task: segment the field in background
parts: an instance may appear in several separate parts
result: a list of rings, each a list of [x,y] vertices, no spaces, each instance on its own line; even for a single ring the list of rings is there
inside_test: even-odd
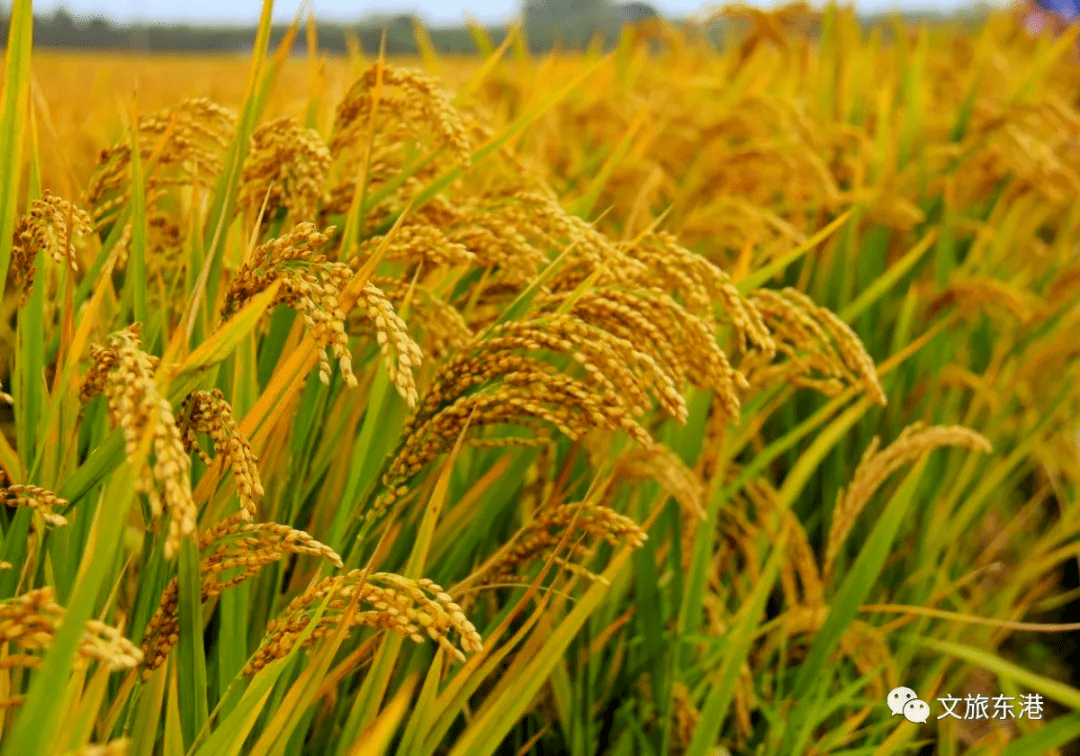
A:
[[[440,58],[418,33],[419,58],[320,57],[313,27],[298,26],[310,57],[274,53],[264,24],[250,58],[23,53],[29,3],[15,3],[0,126],[0,362],[0,754],[143,753],[148,754],[807,754],[1072,754],[1080,735],[1077,665],[1080,528],[1080,69],[1071,58],[1076,29],[1057,40],[1029,38],[1015,14],[996,13],[978,32],[897,26],[864,33],[851,12],[828,9],[811,40],[806,9],[731,12],[747,29],[721,51],[657,21],[627,31],[614,51],[537,56],[512,35],[500,45],[473,29],[477,59]],[[1046,702],[1042,719],[938,719],[937,697],[1038,695]],[[925,725],[890,716],[885,695],[902,684],[933,705]]]

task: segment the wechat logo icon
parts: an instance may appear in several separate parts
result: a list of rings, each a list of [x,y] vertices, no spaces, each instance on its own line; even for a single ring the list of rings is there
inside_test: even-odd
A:
[[[912,689],[905,687],[897,687],[888,694],[887,702],[893,716],[901,714],[910,722],[917,723],[925,723],[929,715],[929,707],[927,703],[919,699],[917,695]]]

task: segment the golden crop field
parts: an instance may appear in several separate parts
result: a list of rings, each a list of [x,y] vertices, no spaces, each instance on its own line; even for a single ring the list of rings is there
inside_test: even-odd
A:
[[[476,29],[477,59],[442,58],[424,44],[417,60],[321,56],[308,24],[308,56],[269,46],[268,10],[249,57],[93,55],[32,50],[30,0],[13,3],[0,107],[0,610],[0,756],[59,754],[345,756],[857,754],[1076,754],[1080,733],[1076,567],[1080,535],[1080,68],[1072,56],[1077,27],[1055,38],[1029,36],[1015,12],[996,12],[980,30],[895,24],[864,33],[850,9],[728,10],[744,27],[719,50],[697,29],[655,23],[626,30],[614,50],[532,55],[516,32],[498,46]]]

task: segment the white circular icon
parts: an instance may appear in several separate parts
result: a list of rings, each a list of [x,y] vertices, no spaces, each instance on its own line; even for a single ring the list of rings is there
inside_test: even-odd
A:
[[[890,692],[887,699],[888,705],[893,715],[903,714],[905,705],[910,701],[917,700],[918,697],[914,690],[906,687],[897,687]]]
[[[927,703],[916,698],[908,701],[905,705],[903,711],[903,715],[909,722],[918,723],[925,723],[929,715],[929,707]]]

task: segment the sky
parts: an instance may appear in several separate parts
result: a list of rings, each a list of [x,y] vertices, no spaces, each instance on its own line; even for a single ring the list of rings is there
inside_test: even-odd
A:
[[[74,16],[86,19],[97,17],[120,23],[136,21],[203,24],[253,24],[258,20],[261,0],[37,0],[33,5],[36,15],[50,15],[61,6]],[[520,12],[521,0],[312,0],[316,19],[328,21],[356,21],[370,14],[415,13],[429,25],[460,24],[468,14],[482,22],[495,23],[514,19]],[[853,4],[861,11],[876,12],[898,8],[904,10],[938,9],[947,12],[967,3],[962,0],[861,0]],[[700,9],[706,4],[701,0],[651,0],[650,4],[666,16],[681,17]],[[302,0],[277,0],[274,4],[275,20],[290,21]],[[775,4],[766,0],[747,0],[750,4],[765,7]]]

